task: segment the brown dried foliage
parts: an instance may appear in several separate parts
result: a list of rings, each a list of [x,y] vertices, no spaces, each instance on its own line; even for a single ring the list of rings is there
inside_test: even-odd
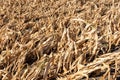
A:
[[[93,78],[101,80],[101,79],[116,80],[120,72],[120,61],[119,63],[120,57],[120,17],[120,0],[0,0],[0,80],[54,80],[52,79],[59,80],[64,80],[93,79]]]

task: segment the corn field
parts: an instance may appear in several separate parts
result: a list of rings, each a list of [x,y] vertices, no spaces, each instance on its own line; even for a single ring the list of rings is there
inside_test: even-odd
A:
[[[120,80],[120,22],[120,0],[0,0],[0,80]]]

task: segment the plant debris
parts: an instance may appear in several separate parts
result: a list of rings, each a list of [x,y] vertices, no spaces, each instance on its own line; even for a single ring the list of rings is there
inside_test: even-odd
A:
[[[0,0],[0,80],[86,80],[90,80],[94,79],[101,80],[119,80],[120,70],[120,12],[120,0]]]

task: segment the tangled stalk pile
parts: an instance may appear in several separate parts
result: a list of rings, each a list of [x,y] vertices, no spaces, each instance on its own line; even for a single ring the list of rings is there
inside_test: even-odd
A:
[[[100,80],[108,79],[109,80],[113,80],[117,79],[120,74],[120,0],[0,0],[0,80],[77,80],[92,79],[94,78]]]

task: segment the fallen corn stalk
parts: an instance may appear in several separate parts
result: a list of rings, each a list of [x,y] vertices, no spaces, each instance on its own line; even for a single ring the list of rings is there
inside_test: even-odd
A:
[[[116,51],[115,52],[109,53],[103,55],[98,58],[97,58],[92,62],[88,64],[81,69],[76,72],[77,73],[73,73],[69,75],[68,75],[65,77],[58,78],[58,80],[70,80],[83,79],[81,78],[86,77],[88,79],[89,78],[89,74],[90,74],[95,71],[96,71],[96,75],[97,73],[100,74],[100,72],[104,71],[105,69],[105,74],[103,75],[104,79],[106,76],[110,71],[110,66],[108,66],[116,61],[119,61],[120,59],[120,49]],[[71,70],[66,73],[66,74],[70,72]]]

